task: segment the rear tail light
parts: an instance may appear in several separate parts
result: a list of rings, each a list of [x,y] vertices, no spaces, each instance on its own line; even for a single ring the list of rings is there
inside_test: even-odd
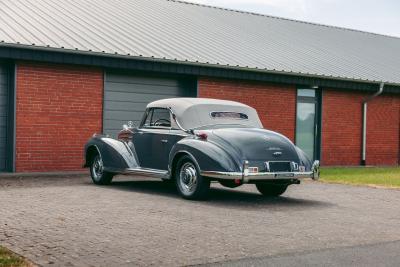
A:
[[[196,134],[197,138],[201,140],[207,140],[208,136],[207,133],[201,132],[197,133]]]
[[[248,172],[251,173],[258,173],[259,172],[259,168],[257,167],[248,167]]]

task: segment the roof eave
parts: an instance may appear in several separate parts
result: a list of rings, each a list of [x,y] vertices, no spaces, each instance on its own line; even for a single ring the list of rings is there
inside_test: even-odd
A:
[[[57,62],[60,60],[46,60],[46,57],[42,56],[34,57],[24,57],[21,52],[24,51],[39,52],[63,55],[64,57],[69,55],[74,56],[82,56],[98,58],[110,58],[108,59],[135,61],[164,64],[177,65],[192,67],[205,68],[217,70],[237,71],[257,74],[274,75],[289,77],[298,77],[307,79],[316,80],[311,84],[308,85],[318,86],[323,85],[318,81],[331,81],[355,83],[362,85],[374,86],[384,82],[386,86],[399,88],[396,92],[400,92],[400,83],[398,83],[387,81],[369,80],[358,78],[333,76],[329,76],[321,74],[306,73],[264,69],[239,66],[233,66],[229,65],[195,62],[187,60],[183,60],[163,58],[149,57],[134,55],[125,55],[116,53],[112,53],[91,51],[86,51],[75,49],[59,48],[47,46],[28,45],[2,42],[0,45],[0,49],[5,48],[15,50],[21,56],[16,56],[12,52],[8,56],[4,53],[0,53],[0,57],[21,60],[30,60],[47,61],[57,63],[68,63],[68,61],[64,62]],[[104,67],[108,67],[101,64],[90,64],[86,61],[81,63],[77,62],[75,64],[92,65]],[[215,77],[219,75],[211,75]],[[69,63],[74,64],[73,62],[69,62]],[[222,77],[226,78],[223,74]]]

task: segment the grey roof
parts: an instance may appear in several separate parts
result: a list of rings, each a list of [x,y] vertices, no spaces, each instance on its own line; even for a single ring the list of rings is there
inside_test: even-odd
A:
[[[400,38],[381,35],[346,29],[303,22],[256,14],[211,7],[170,0],[27,0],[0,0],[0,46],[12,46],[80,52],[164,61],[174,61],[189,64],[204,64],[226,68],[234,68],[273,73],[283,73],[340,79],[363,81],[383,81],[392,84],[400,85]]]
[[[171,108],[176,115],[178,121],[184,129],[193,129],[208,125],[223,124],[229,124],[249,126],[259,128],[263,127],[256,110],[249,106],[238,102],[205,98],[170,98],[156,101],[148,104],[147,108]],[[243,113],[248,116],[248,120],[228,119],[226,118],[214,119],[210,116],[211,112],[234,112]]]

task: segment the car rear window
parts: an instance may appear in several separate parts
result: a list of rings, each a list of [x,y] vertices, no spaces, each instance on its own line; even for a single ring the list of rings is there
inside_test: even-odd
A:
[[[211,117],[217,119],[236,119],[247,120],[248,118],[248,116],[247,115],[243,113],[233,112],[211,112]]]

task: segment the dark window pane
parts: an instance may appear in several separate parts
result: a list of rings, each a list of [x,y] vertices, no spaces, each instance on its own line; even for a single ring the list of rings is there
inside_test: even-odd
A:
[[[150,126],[151,122],[151,118],[153,111],[154,110],[151,110],[147,112],[147,116],[145,121],[143,125],[143,126],[148,127]]]
[[[315,97],[316,95],[316,91],[313,89],[298,89],[298,96],[305,97]]]
[[[151,121],[151,126],[166,127],[171,127],[170,116],[170,112],[168,111],[170,110],[157,108],[153,110],[152,120]]]
[[[315,135],[314,137],[315,117],[316,107],[314,103],[304,103],[298,102],[297,105],[296,141],[296,145],[304,151],[308,155],[310,159],[314,159],[314,147]]]

